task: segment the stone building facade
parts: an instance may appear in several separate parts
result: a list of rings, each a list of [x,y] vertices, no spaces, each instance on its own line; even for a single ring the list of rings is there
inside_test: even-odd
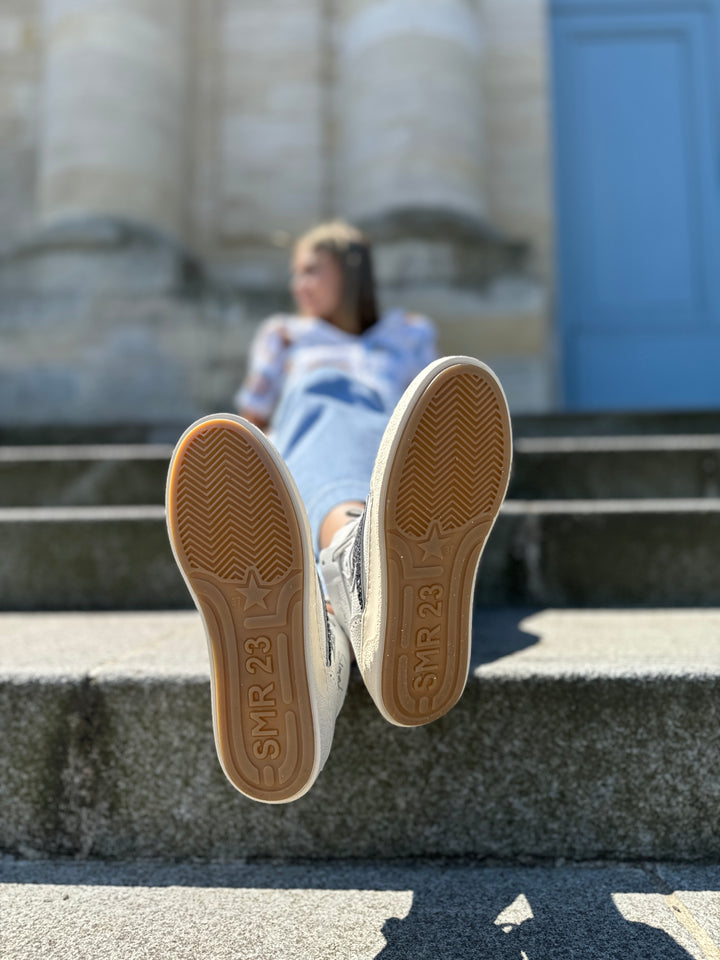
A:
[[[552,315],[553,256],[546,25],[540,0],[0,0],[0,339],[0,421],[13,423],[175,420],[227,408],[244,370],[248,341],[263,315],[289,307],[288,256],[292,239],[319,220],[341,215],[363,227],[374,241],[382,305],[404,304],[437,320],[443,351],[469,353],[488,360],[503,377],[514,410],[543,410],[555,405]]]

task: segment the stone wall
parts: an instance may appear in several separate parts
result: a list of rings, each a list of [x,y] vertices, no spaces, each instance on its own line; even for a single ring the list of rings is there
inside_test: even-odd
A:
[[[0,5],[0,222],[3,226],[0,249],[5,248],[30,228],[35,218],[35,191],[38,150],[38,120],[41,92],[42,59],[41,55],[40,16],[41,0],[1,0]]]
[[[551,184],[551,122],[549,98],[550,69],[548,43],[547,9],[544,0],[483,0],[486,46],[484,85],[487,107],[486,111],[488,191],[490,219],[509,236],[523,240],[529,244],[531,270],[549,286],[553,278],[553,208]]]
[[[375,241],[382,304],[425,311],[438,321],[443,351],[478,354],[499,369],[515,410],[546,409],[554,403],[550,311],[553,272],[545,12],[538,0],[199,0],[0,0],[0,209],[5,227],[0,262],[0,384],[0,421],[155,419],[229,408],[254,326],[268,311],[291,308],[287,287],[289,249],[295,236],[320,219],[341,215],[360,223]]]

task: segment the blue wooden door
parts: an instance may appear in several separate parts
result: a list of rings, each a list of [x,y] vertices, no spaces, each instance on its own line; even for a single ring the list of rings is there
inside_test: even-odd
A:
[[[557,299],[566,407],[577,409],[689,408],[720,405],[720,149],[718,145],[720,53],[717,0],[674,2],[614,2],[607,0],[551,0],[558,272]]]

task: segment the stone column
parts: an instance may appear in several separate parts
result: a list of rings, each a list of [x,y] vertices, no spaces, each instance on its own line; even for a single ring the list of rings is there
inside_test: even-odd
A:
[[[237,282],[263,285],[287,281],[287,251],[282,244],[326,214],[326,138],[325,124],[327,40],[326,4],[318,0],[227,0],[219,23],[222,90],[217,175],[214,181],[218,259],[226,261],[227,271]]]
[[[339,81],[337,116],[340,129],[336,184],[341,210],[358,219],[377,218],[399,209],[451,211],[482,220],[487,212],[484,188],[484,149],[481,70],[482,36],[477,10],[468,0],[356,0],[350,6],[339,40]]]
[[[44,0],[46,55],[43,120],[41,134],[38,205],[42,225],[69,218],[117,217],[156,229],[178,239],[182,236],[185,216],[186,175],[185,120],[187,75],[188,0]]]

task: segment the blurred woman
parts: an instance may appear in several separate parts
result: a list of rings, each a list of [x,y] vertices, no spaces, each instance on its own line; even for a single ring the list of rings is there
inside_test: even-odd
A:
[[[435,327],[428,318],[399,309],[378,315],[370,246],[359,230],[339,220],[316,227],[298,240],[293,253],[291,286],[298,313],[269,317],[261,326],[251,347],[248,375],[235,400],[241,415],[271,435],[299,487],[309,517],[315,550],[328,545],[336,529],[346,521],[347,511],[363,508],[379,443],[394,407],[413,378],[437,356]]]

